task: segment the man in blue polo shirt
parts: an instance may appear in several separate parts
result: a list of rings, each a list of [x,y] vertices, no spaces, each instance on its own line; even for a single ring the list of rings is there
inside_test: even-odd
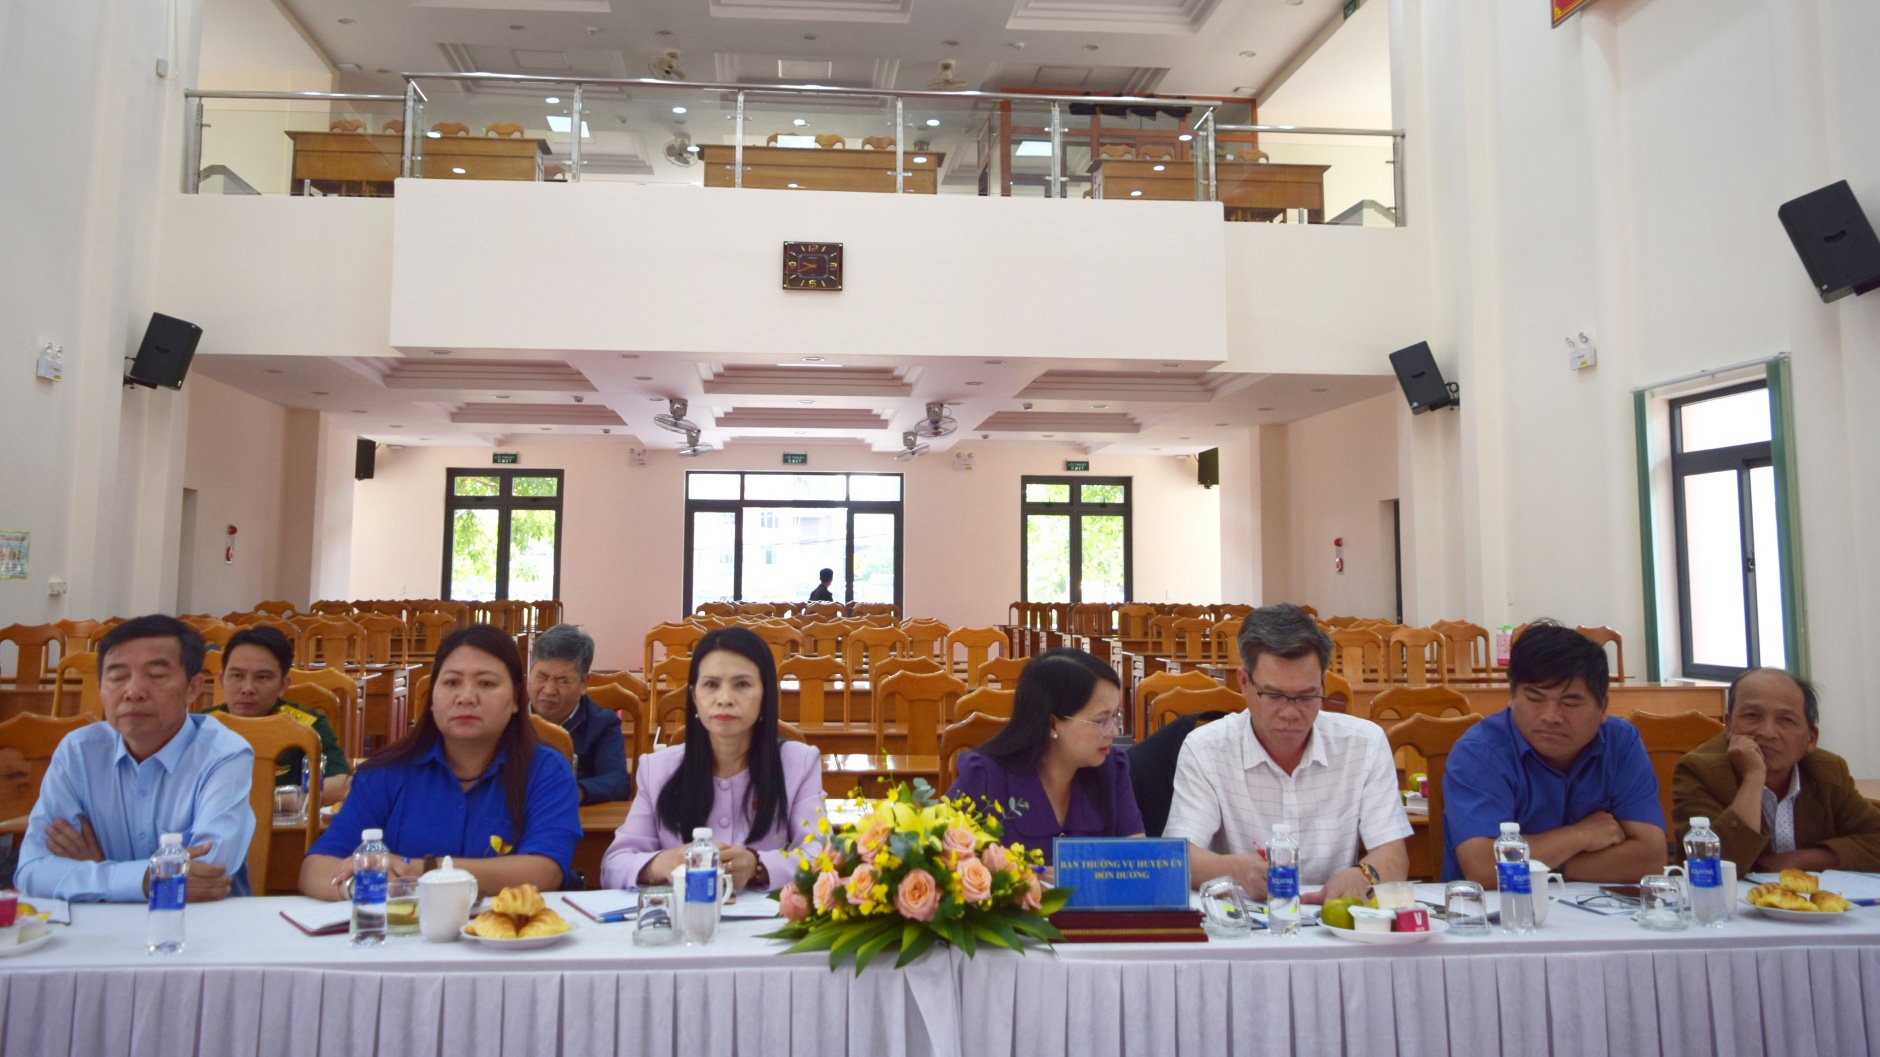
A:
[[[1548,621],[1531,625],[1513,646],[1508,670],[1512,694],[1508,708],[1477,723],[1457,741],[1449,756],[1444,783],[1444,880],[1466,878],[1494,888],[1497,878],[1493,847],[1502,821],[1518,821],[1534,859],[1576,881],[1635,883],[1641,876],[1662,870],[1666,861],[1666,831],[1655,776],[1636,728],[1606,714],[1608,668],[1603,648],[1573,630]]]

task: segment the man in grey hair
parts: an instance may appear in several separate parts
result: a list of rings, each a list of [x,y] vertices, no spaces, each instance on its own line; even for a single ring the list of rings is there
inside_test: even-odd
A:
[[[624,739],[618,715],[597,705],[584,693],[594,654],[594,640],[572,624],[559,624],[541,633],[533,645],[529,677],[530,706],[534,714],[562,726],[571,736],[576,757],[576,774],[581,804],[630,800],[633,790],[626,762]]]
[[[1331,641],[1311,617],[1295,605],[1279,604],[1258,608],[1246,617],[1238,641],[1242,664],[1237,680],[1248,706],[1244,714],[1228,716],[1193,731],[1181,748],[1165,835],[1189,840],[1192,883],[1229,874],[1256,899],[1266,899],[1266,865],[1263,850],[1275,823],[1289,823],[1299,844],[1299,884],[1324,886],[1321,892],[1305,896],[1308,902],[1363,894],[1375,882],[1405,879],[1409,865],[1405,841],[1412,831],[1398,789],[1393,755],[1382,729],[1368,720],[1322,711],[1325,669],[1331,654]]]

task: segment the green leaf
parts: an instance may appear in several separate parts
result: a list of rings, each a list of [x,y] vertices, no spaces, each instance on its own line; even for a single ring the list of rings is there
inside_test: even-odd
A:
[[[841,936],[841,929],[825,927],[810,931],[806,936],[781,953],[788,954],[814,952],[828,949]]]
[[[904,932],[901,953],[895,964],[895,968],[904,968],[915,960],[939,939],[938,935],[924,927],[910,923]],[[907,938],[912,932],[912,939]]]
[[[988,923],[983,922],[973,926],[973,932],[976,937],[989,945],[1002,947],[1012,950],[1019,950],[1019,941],[1008,925],[1002,930]]]
[[[900,945],[901,931],[897,929],[890,929],[870,939],[856,952],[855,975],[858,977],[875,956],[890,945]]]
[[[1046,915],[1052,914],[1063,908],[1074,893],[1075,889],[1062,887],[1046,890],[1041,899],[1041,907],[1039,913]]]

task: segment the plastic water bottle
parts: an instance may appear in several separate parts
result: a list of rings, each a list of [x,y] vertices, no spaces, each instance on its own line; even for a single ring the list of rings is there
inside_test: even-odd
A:
[[[1502,822],[1500,836],[1495,843],[1502,931],[1516,935],[1530,934],[1536,929],[1531,883],[1529,846],[1521,836],[1518,822]]]
[[[147,925],[147,953],[154,955],[171,955],[180,953],[184,949],[185,933],[184,918],[189,857],[183,845],[183,835],[179,833],[161,834],[159,849],[150,859],[149,906]]]
[[[714,938],[720,915],[719,890],[720,857],[710,827],[700,827],[693,830],[693,841],[685,850],[685,890],[682,894],[681,924],[688,943],[707,944]]]
[[[390,853],[383,841],[383,830],[374,828],[362,831],[362,842],[352,856],[352,916],[350,930],[351,944],[356,947],[378,946],[385,941],[387,934],[387,906]]]
[[[1735,895],[1724,890],[1720,839],[1710,827],[1710,818],[1693,816],[1683,842],[1686,857],[1685,870],[1691,893],[1692,914],[1697,924],[1715,927],[1723,926],[1728,916],[1729,904]]]
[[[1298,934],[1300,912],[1299,907],[1298,842],[1292,835],[1292,827],[1285,823],[1275,823],[1272,828],[1272,835],[1266,845],[1268,902],[1268,927],[1275,936],[1292,936]]]

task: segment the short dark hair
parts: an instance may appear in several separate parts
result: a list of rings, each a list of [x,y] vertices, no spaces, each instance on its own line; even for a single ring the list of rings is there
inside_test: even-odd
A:
[[[196,630],[176,618],[161,614],[153,614],[126,620],[108,632],[100,642],[97,651],[97,667],[102,674],[109,652],[128,642],[148,638],[174,638],[178,641],[182,666],[187,678],[193,678],[201,672],[207,644]]]
[[[822,568],[819,572],[819,579],[823,582],[828,582],[832,580],[834,575],[833,569],[829,568]]]
[[[294,661],[294,650],[292,645],[278,628],[261,625],[246,626],[231,635],[222,648],[224,670],[236,647],[244,646],[257,646],[269,652],[278,663],[280,674],[286,677]]]
[[[1758,674],[1771,674],[1783,676],[1791,681],[1802,693],[1805,717],[1808,728],[1812,731],[1818,730],[1819,711],[1818,692],[1811,682],[1793,672],[1782,668],[1760,667],[1749,669],[1736,677],[1729,685],[1726,698],[1726,722],[1733,713],[1737,703],[1739,687],[1748,677]]]
[[[536,640],[531,652],[531,667],[536,661],[548,660],[573,661],[584,679],[591,669],[595,648],[593,639],[574,625],[558,624],[541,633]]]
[[[1285,659],[1294,659],[1316,653],[1321,671],[1328,667],[1332,652],[1332,642],[1312,617],[1297,605],[1281,603],[1256,608],[1244,618],[1238,638],[1238,647],[1244,669],[1250,673],[1261,656],[1270,654]]]
[[[1552,620],[1542,619],[1529,624],[1512,645],[1508,669],[1508,677],[1511,691],[1523,685],[1550,687],[1564,684],[1575,678],[1581,678],[1602,709],[1606,706],[1609,678],[1609,666],[1604,648],[1577,631]]]

